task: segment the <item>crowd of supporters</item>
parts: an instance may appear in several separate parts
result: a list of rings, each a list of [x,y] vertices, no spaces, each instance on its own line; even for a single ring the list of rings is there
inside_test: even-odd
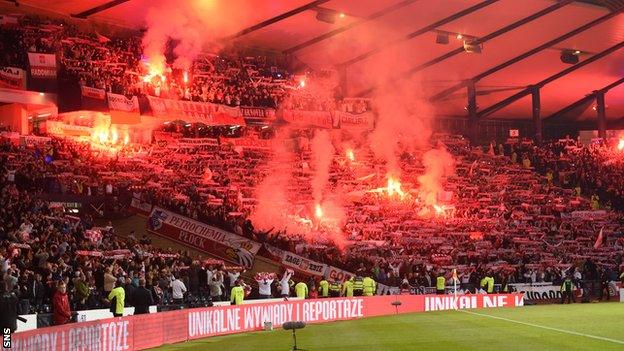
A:
[[[260,228],[251,220],[258,203],[256,188],[269,174],[277,143],[286,143],[293,160],[285,166],[293,176],[285,190],[292,207],[288,214],[304,219],[312,218],[311,172],[314,168],[310,147],[314,129],[291,128],[286,140],[276,138],[271,127],[213,127],[172,123],[156,133],[152,144],[129,144],[112,157],[103,154],[90,143],[57,138],[35,145],[18,146],[4,140],[1,145],[0,267],[6,288],[18,293],[22,313],[53,311],[57,293],[66,289],[71,310],[108,307],[112,289],[123,288],[127,307],[135,304],[133,292],[144,284],[154,302],[163,305],[202,305],[230,298],[231,288],[238,287],[256,297],[289,296],[305,290],[304,296],[321,296],[340,283],[340,294],[345,294],[344,281],[326,281],[323,277],[305,278],[283,270],[242,278],[242,267],[232,267],[185,252],[153,246],[148,236],[137,237],[133,232],[118,235],[113,226],[84,213],[77,217],[44,200],[49,194],[106,198],[106,213],[125,213],[132,197],[246,237],[265,245],[261,252],[270,258],[275,249],[288,251],[378,282],[382,286],[420,293],[439,286],[440,277],[450,278],[453,269],[457,269],[460,289],[473,292],[500,283],[500,291],[509,291],[509,283],[561,282],[565,279],[612,281],[620,277],[624,244],[622,226],[624,158],[612,144],[581,145],[568,139],[537,146],[527,141],[493,145],[488,149],[473,147],[462,137],[443,135],[432,141],[432,145],[444,144],[455,160],[455,174],[443,180],[447,199],[439,201],[444,210],[437,214],[418,199],[418,176],[424,172],[421,150],[400,152],[401,184],[410,195],[401,200],[371,190],[385,185],[386,172],[367,145],[352,139],[355,157],[348,157],[346,144],[339,145],[330,165],[330,191],[344,195],[345,222],[340,229],[346,238],[339,247],[322,235],[310,240],[310,228]],[[166,79],[143,80],[146,69],[138,37],[108,39],[98,34],[85,34],[66,24],[48,23],[24,17],[18,28],[1,29],[3,65],[27,68],[27,52],[58,53],[63,74],[83,85],[125,95],[140,94],[229,105],[330,111],[336,109],[359,113],[371,110],[366,100],[336,101],[337,94],[316,94],[317,89],[303,90],[306,80],[292,74],[267,58],[204,54],[193,63],[186,82],[182,70],[165,71]],[[185,143],[180,137],[211,138],[215,142]],[[332,80],[321,73],[310,73],[316,84]]]

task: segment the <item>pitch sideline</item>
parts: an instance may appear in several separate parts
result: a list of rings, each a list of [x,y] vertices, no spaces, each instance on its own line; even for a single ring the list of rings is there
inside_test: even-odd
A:
[[[456,310],[463,313],[496,319],[527,326],[549,330],[573,335],[580,336],[603,341],[624,345],[624,341],[620,340],[603,337],[582,333],[567,330],[551,327],[530,323],[519,321],[501,317],[494,316],[486,314],[464,310]]]

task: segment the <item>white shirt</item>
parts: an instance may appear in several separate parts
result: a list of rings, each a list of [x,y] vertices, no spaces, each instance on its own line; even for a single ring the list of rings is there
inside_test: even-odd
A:
[[[288,273],[284,275],[284,276],[280,281],[281,296],[282,295],[289,295],[290,293],[290,288],[289,281],[292,275],[291,273]]]
[[[184,294],[187,290],[184,284],[180,279],[177,279],[171,282],[172,291],[172,294],[174,299],[182,299]]]
[[[228,274],[230,286],[234,286],[234,285],[236,281],[239,277],[241,273],[239,272],[228,272]]]
[[[259,287],[259,294],[262,295],[271,295],[271,284],[272,284],[274,280],[272,279],[266,279],[258,281]]]

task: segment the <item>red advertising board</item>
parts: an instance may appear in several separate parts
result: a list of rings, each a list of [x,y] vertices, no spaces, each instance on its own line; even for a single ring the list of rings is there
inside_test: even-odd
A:
[[[102,351],[123,350],[141,350],[166,344],[213,336],[239,333],[262,330],[265,321],[272,322],[275,328],[286,322],[299,320],[308,323],[321,323],[395,314],[395,307],[391,303],[398,300],[402,303],[398,309],[398,313],[406,313],[473,308],[516,307],[523,306],[522,294],[497,294],[495,295],[410,295],[302,300],[180,310],[143,315],[121,317],[38,329],[12,334],[11,350],[16,351],[39,350],[60,351],[73,350],[98,350]]]

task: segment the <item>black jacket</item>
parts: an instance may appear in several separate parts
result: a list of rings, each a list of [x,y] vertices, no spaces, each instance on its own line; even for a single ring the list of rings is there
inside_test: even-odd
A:
[[[140,314],[144,314],[149,313],[149,306],[154,304],[153,298],[150,290],[149,290],[144,287],[138,287],[133,292],[133,300],[135,309],[134,313],[135,315]]]

